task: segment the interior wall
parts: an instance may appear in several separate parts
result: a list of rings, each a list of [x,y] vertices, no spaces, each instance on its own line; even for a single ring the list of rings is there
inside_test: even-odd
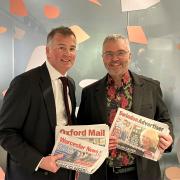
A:
[[[65,1],[61,0],[55,1],[49,1],[49,3],[55,3],[60,5],[62,12],[62,17],[55,20],[50,20],[37,16],[40,9],[39,5],[41,5],[39,0],[37,7],[33,3],[38,3],[33,1],[26,2],[29,8],[30,14],[30,18],[18,18],[9,14],[7,9],[7,5],[5,1],[0,1],[0,25],[6,26],[9,30],[5,33],[0,35],[0,92],[8,87],[10,82],[14,76],[24,72],[33,51],[36,47],[45,44],[47,32],[51,29],[60,25],[70,26],[74,24],[78,25],[89,34],[90,39],[78,45],[78,53],[76,62],[74,68],[69,73],[75,80],[77,88],[76,89],[77,103],[79,106],[82,87],[79,86],[79,82],[84,79],[101,79],[106,73],[105,69],[102,62],[101,53],[101,48],[103,40],[108,34],[119,33],[127,36],[127,25],[142,26],[146,35],[148,38],[148,45],[131,43],[132,58],[131,69],[137,73],[151,77],[160,81],[165,101],[168,107],[174,125],[175,137],[180,137],[180,98],[179,94],[180,90],[180,70],[180,50],[176,48],[176,45],[180,43],[180,13],[179,15],[180,0],[175,0],[171,1],[167,0],[161,0],[161,2],[155,6],[144,10],[126,12],[122,12],[121,9],[120,0],[113,0],[115,1],[106,0],[102,1],[102,7],[95,6],[83,0],[75,1]],[[26,34],[22,40],[14,39],[14,28],[17,26],[25,30]],[[171,161],[170,158],[165,158],[164,164]],[[0,103],[2,103],[3,96],[0,96]],[[173,150],[175,154],[175,147]]]

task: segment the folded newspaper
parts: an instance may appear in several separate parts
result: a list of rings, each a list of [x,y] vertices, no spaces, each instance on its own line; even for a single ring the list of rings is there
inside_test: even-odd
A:
[[[85,173],[90,174],[94,173],[101,165],[107,157],[108,155],[109,133],[109,128],[108,126],[104,124],[99,124],[101,125],[92,125],[70,126],[57,126],[56,129],[56,142],[52,152],[52,154],[63,154],[62,158],[57,161],[57,164],[61,167],[74,170]]]
[[[157,146],[158,146],[159,140],[159,134],[165,134],[165,135],[169,134],[169,128],[167,124],[163,123],[144,117],[123,109],[119,108],[117,112],[114,120],[111,127],[110,131],[110,135],[112,135],[118,137],[119,142],[118,143],[117,148],[143,157],[156,161],[161,157],[160,152]]]

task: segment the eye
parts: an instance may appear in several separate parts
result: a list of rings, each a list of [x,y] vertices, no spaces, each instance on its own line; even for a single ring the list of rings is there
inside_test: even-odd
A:
[[[113,56],[113,53],[109,52],[105,55],[109,56]]]
[[[124,55],[126,53],[124,52],[117,52],[117,55]]]
[[[111,52],[104,52],[103,55],[107,57],[112,57],[113,55],[113,53]]]
[[[76,47],[71,47],[70,50],[70,52],[72,52],[76,51]]]
[[[122,56],[122,57],[127,55],[129,53],[126,51],[117,51],[117,56]]]
[[[61,50],[65,51],[67,49],[63,46],[59,46],[59,50]]]

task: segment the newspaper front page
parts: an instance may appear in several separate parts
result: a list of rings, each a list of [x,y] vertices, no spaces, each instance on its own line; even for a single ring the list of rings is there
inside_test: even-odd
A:
[[[167,124],[156,121],[136,114],[126,110],[119,108],[117,112],[114,120],[110,130],[110,135],[112,135],[118,137],[119,142],[118,143],[117,148],[143,157],[156,161],[160,158],[160,152],[158,148],[159,136],[162,133],[166,135],[169,134],[169,128]]]
[[[65,168],[74,170],[85,173],[90,174],[94,173],[101,165],[107,157],[108,155],[109,133],[109,128],[106,124],[103,124],[99,125],[92,125],[70,126],[57,126],[56,129],[56,142],[52,152],[52,154],[63,154],[63,157],[57,161],[60,167],[64,167]]]

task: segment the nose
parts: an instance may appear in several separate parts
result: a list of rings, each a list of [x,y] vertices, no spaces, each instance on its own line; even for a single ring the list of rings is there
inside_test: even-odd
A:
[[[65,53],[63,54],[69,56],[70,54],[70,50],[66,48],[63,53]]]
[[[119,60],[119,58],[117,54],[113,54],[112,56],[112,60],[115,61]]]

